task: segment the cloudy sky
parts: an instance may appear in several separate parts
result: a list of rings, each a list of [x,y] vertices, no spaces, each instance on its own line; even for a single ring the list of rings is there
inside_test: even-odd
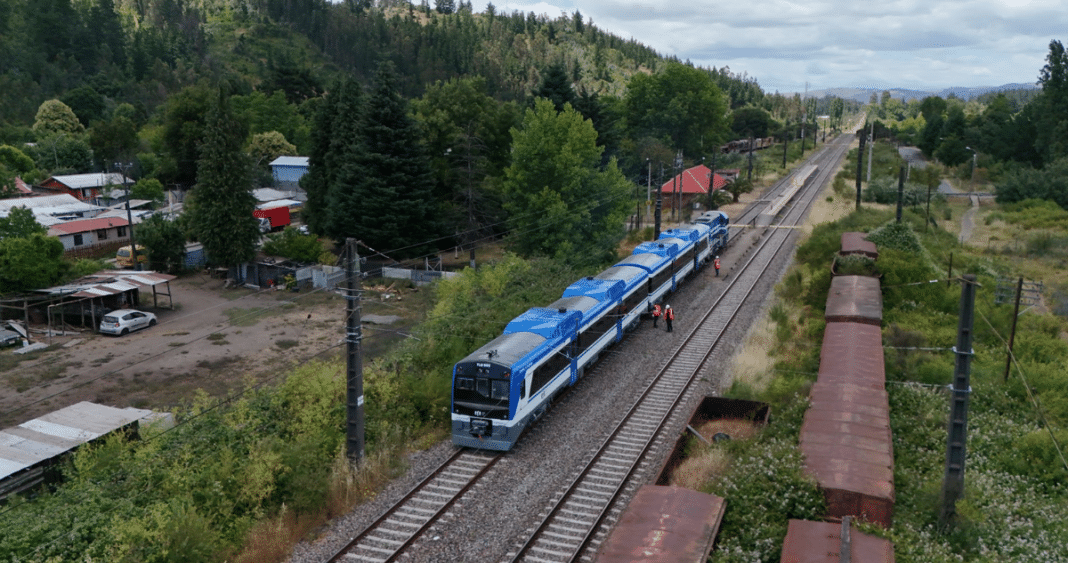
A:
[[[597,27],[624,38],[633,38],[664,55],[673,55],[703,67],[729,67],[733,72],[754,77],[766,92],[792,93],[833,87],[902,88],[935,91],[950,87],[994,86],[1011,83],[1035,83],[1053,39],[1068,43],[1068,10],[1062,0],[886,0],[866,1],[824,0],[768,0],[763,2],[694,0],[572,0],[532,1],[494,0],[498,13],[532,12],[553,17],[578,10]],[[483,12],[488,0],[473,0],[474,11]]]

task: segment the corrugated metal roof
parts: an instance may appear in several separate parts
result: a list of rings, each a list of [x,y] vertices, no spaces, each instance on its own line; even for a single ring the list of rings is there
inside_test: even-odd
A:
[[[825,318],[828,322],[843,322],[850,321],[881,325],[883,304],[881,293],[881,284],[879,279],[871,276],[843,275],[844,276],[833,276],[826,303]]]
[[[120,173],[88,173],[86,174],[62,175],[52,176],[51,179],[68,187],[76,189],[102,187],[110,185],[117,186],[121,186],[126,183],[133,184],[133,180],[126,177]]]
[[[698,165],[685,170],[677,176],[678,182],[673,178],[664,183],[661,188],[662,193],[676,193],[676,190],[684,194],[707,194],[711,169],[703,165]],[[728,181],[719,174],[715,174],[713,182],[713,190],[719,190],[723,188],[727,185]]]
[[[810,391],[810,404],[804,418],[799,438],[807,470],[815,479],[827,498],[829,515],[834,517],[857,516],[890,527],[894,500],[892,435],[889,424],[889,405],[885,385],[885,364],[879,327],[866,324],[828,322],[825,331],[818,379]]]
[[[636,494],[608,539],[599,551],[597,562],[605,563],[703,563],[707,558],[719,529],[726,502],[720,497],[679,487],[645,485]]]
[[[148,288],[174,280],[176,276],[157,272],[135,271],[103,271],[62,286],[57,286],[39,291],[54,295],[70,294],[76,297],[96,297],[116,294],[133,289]]]
[[[859,254],[868,256],[874,259],[878,258],[878,251],[875,243],[866,240],[867,233],[855,232],[846,232],[841,234],[841,255]]]
[[[82,444],[152,415],[152,411],[132,408],[121,409],[83,401],[13,427],[0,431],[0,480],[68,451]]]
[[[780,563],[839,563],[844,560],[848,560],[859,563],[894,563],[893,543],[888,540],[862,533],[854,526],[847,524],[844,532],[842,523],[789,520],[787,533],[783,545]],[[849,558],[843,557],[843,548],[848,545]]]
[[[309,157],[295,156],[280,156],[270,162],[269,166],[286,166],[309,167]]]

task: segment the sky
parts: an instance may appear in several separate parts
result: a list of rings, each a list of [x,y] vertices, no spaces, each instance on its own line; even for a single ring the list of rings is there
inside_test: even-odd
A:
[[[1013,83],[1035,84],[1048,53],[1051,40],[1068,41],[1068,12],[1062,0],[852,0],[764,0],[759,2],[695,0],[553,0],[549,2],[494,0],[497,13],[530,12],[555,17],[578,10],[587,22],[624,39],[632,38],[664,55],[672,55],[701,67],[729,67],[733,73],[754,77],[765,92],[794,93],[840,87],[885,89],[896,88],[936,91],[951,87],[997,86]],[[484,12],[488,0],[472,0],[475,12]]]

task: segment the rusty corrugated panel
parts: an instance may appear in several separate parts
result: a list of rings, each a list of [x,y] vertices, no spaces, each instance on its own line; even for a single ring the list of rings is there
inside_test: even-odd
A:
[[[878,259],[878,253],[877,246],[866,239],[867,234],[859,232],[846,232],[841,235],[841,255],[859,254],[867,256],[874,259]]]
[[[608,539],[601,548],[597,559],[598,563],[703,563],[707,558],[719,528],[726,502],[721,498],[683,488],[646,485],[641,488],[630,504]]]
[[[879,388],[885,387],[885,363],[882,342],[882,333],[879,327],[866,324],[850,322],[827,322],[825,329],[820,359],[819,380],[851,382],[866,381],[876,383]]]
[[[827,299],[825,313],[825,320],[829,322],[854,322],[881,325],[882,317],[882,309],[881,284],[878,278],[868,276],[845,275],[833,277]]]
[[[834,522],[817,522],[797,520],[790,520],[780,559],[780,563],[839,563],[843,560],[842,555],[843,549],[848,546],[849,560],[856,563],[894,563],[893,544],[888,540],[859,532],[855,526],[849,526],[847,534],[843,534],[842,524]]]

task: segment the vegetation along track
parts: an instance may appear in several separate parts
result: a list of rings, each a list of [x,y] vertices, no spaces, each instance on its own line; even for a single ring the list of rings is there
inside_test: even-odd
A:
[[[653,383],[647,385],[632,409],[618,424],[596,454],[584,454],[591,459],[584,469],[571,472],[569,491],[556,494],[553,508],[527,507],[545,515],[522,535],[512,536],[513,548],[506,557],[513,561],[572,561],[591,554],[608,533],[616,515],[637,485],[644,482],[657,457],[657,446],[675,442],[660,435],[671,417],[686,417],[677,407],[693,388],[692,383],[761,276],[794,233],[792,228],[770,228],[740,266],[718,299],[703,314],[703,319],[684,338]],[[412,547],[490,472],[498,460],[511,456],[458,448],[447,460],[332,557],[330,561],[377,561],[408,560]],[[831,144],[809,160],[820,169],[797,197],[797,202],[783,211],[784,219],[775,226],[789,227],[798,225],[819,189],[834,170],[849,144],[846,137],[843,145]],[[735,240],[764,208],[759,203],[736,218],[730,239]],[[764,199],[774,199],[787,187],[787,180],[769,190]],[[472,526],[487,531],[492,524]],[[441,560],[431,555],[428,560]]]
[[[664,368],[652,381],[583,470],[558,498],[528,539],[509,557],[508,561],[563,562],[592,559],[624,506],[617,506],[625,491],[632,493],[651,476],[646,473],[656,464],[643,462],[655,448],[675,441],[661,435],[670,417],[688,415],[676,408],[692,388],[716,346],[759,280],[774,263],[777,255],[785,248],[792,233],[790,228],[772,228],[737,273],[734,279],[672,354]],[[794,227],[799,226],[830,172],[816,176],[798,195],[796,201],[776,227]],[[848,145],[842,139],[811,159],[833,171],[829,164],[838,162]]]

